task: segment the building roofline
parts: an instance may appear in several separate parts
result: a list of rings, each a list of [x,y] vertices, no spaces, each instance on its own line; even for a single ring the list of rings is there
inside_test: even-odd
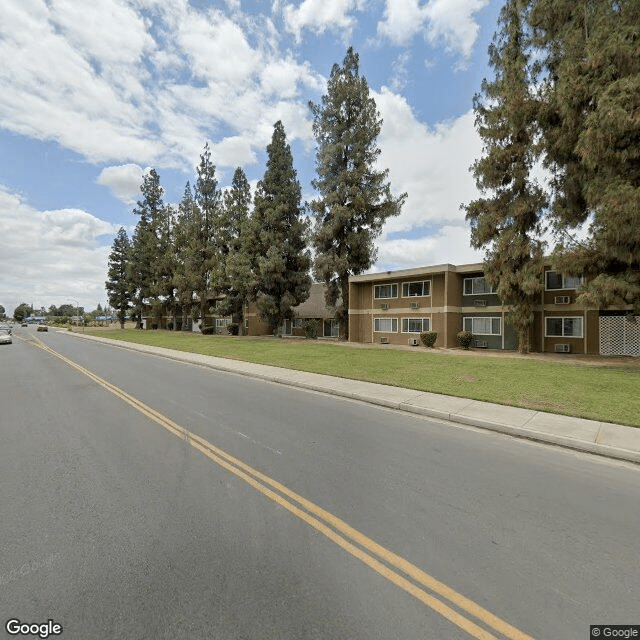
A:
[[[415,276],[428,275],[438,273],[451,272],[464,273],[478,271],[483,271],[483,263],[472,263],[461,265],[455,265],[446,263],[444,264],[427,266],[415,268],[365,274],[350,276],[349,281],[356,283],[373,281],[392,278],[402,278]]]

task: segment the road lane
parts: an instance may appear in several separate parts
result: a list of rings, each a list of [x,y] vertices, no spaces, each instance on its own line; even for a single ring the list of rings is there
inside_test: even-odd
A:
[[[624,561],[638,551],[630,535],[638,517],[623,514],[625,501],[637,499],[637,474],[623,466],[584,463],[588,458],[465,430],[457,430],[353,403],[283,388],[80,341],[68,336],[48,334],[46,340],[110,378],[120,380],[129,391],[176,419],[182,417],[194,431],[215,439],[223,447],[333,511],[374,538],[434,573],[483,605],[514,622],[523,618],[537,637],[551,637],[542,631],[553,629],[557,637],[582,637],[581,630],[599,613],[631,612],[631,597],[617,597],[628,587],[637,588],[637,579]],[[603,600],[590,583],[585,595],[582,581],[592,575],[603,576],[612,596]],[[576,515],[584,518],[585,510],[595,512],[595,519],[584,532]],[[617,545],[615,554],[598,547],[599,539]],[[596,487],[607,500],[600,503],[587,493]],[[560,621],[568,621],[570,631],[557,634]],[[558,496],[558,482],[563,483],[568,495]],[[619,571],[615,581],[605,571],[611,569]],[[549,510],[539,522],[540,508]],[[540,471],[557,475],[540,477]],[[622,488],[617,500],[610,500]],[[579,558],[579,567],[570,565]]]

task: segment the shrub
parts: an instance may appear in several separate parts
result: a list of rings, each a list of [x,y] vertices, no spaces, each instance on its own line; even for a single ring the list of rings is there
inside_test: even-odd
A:
[[[239,331],[240,327],[238,323],[231,323],[227,325],[227,329],[229,334],[235,336],[239,335]]]
[[[420,339],[422,343],[425,347],[431,348],[433,347],[438,336],[438,333],[433,331],[429,331],[425,332],[420,332]]]
[[[302,326],[305,337],[309,339],[315,339],[318,337],[319,327],[319,322],[315,319],[307,319],[303,322]]]
[[[469,331],[462,331],[457,334],[458,343],[463,349],[468,350],[474,338],[473,334]]]
[[[210,326],[201,326],[201,333],[204,335],[210,335],[215,334],[217,328],[213,325]]]

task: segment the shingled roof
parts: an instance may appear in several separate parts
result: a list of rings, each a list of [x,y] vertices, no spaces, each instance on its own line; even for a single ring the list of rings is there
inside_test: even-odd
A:
[[[314,283],[311,285],[309,298],[304,302],[294,308],[295,314],[297,318],[333,318],[335,315],[335,309],[327,306],[325,302],[325,285],[322,283]]]

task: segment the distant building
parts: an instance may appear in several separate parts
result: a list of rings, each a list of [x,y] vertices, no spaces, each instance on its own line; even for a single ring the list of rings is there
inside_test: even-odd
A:
[[[335,316],[335,309],[328,307],[325,301],[326,286],[322,283],[313,283],[310,288],[309,298],[293,308],[294,318],[290,320],[285,320],[279,328],[280,334],[284,336],[304,336],[304,323],[311,320],[316,321],[318,337],[325,338],[338,338],[339,324]],[[268,326],[262,322],[257,312],[256,306],[252,303],[245,314],[245,325],[248,335],[269,335],[271,332]]]

